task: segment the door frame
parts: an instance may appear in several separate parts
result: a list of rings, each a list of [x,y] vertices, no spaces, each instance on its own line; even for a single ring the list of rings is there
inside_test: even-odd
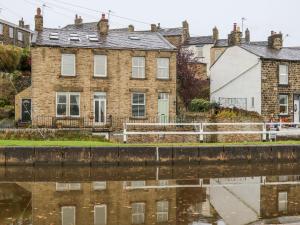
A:
[[[293,94],[293,122],[295,122],[295,100],[298,100],[298,115],[299,119],[298,117],[298,122],[300,122],[300,94]]]
[[[93,108],[94,112],[94,118],[93,123],[96,125],[102,125],[106,124],[107,120],[107,99],[106,95],[107,96],[105,92],[98,92],[94,93],[93,103],[94,109]],[[96,101],[99,101],[99,114],[100,112],[100,104],[101,106],[100,102],[104,101],[104,122],[98,122],[94,121],[96,120]],[[97,98],[99,99],[95,98],[95,95],[101,95],[105,96],[105,99]]]
[[[170,119],[170,93],[166,92],[159,92],[158,95],[157,109],[157,113],[159,122],[161,122],[161,116],[159,112],[159,101],[162,99],[159,99],[159,95],[161,94],[165,94],[169,97],[167,99],[163,99],[164,102],[165,100],[168,104],[167,103],[168,107],[168,115],[166,115],[167,121],[164,121],[168,123]]]
[[[25,122],[23,120],[23,100],[30,100],[30,107],[31,105],[30,112],[30,119],[29,121],[25,121],[28,123],[32,121],[32,99],[30,98],[21,98],[20,102],[21,100],[20,106],[21,104],[20,111],[20,118],[21,122]]]

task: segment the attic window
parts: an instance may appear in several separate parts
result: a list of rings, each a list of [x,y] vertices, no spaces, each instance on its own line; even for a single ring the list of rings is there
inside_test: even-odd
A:
[[[129,36],[128,38],[131,40],[141,40],[140,37],[136,36]]]
[[[79,36],[78,38],[78,34],[74,33],[71,33],[70,36],[70,41],[80,41]]]
[[[94,42],[98,42],[99,40],[97,36],[98,35],[88,35],[88,37],[89,41]]]
[[[50,33],[49,38],[51,40],[58,40],[59,38],[58,33],[52,32],[54,33]]]

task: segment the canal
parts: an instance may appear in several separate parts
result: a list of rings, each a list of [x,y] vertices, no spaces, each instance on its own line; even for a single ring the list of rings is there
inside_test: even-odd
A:
[[[274,163],[252,164],[243,163],[235,164],[220,163],[216,164],[199,165],[141,166],[129,167],[121,166],[110,167],[70,166],[66,167],[48,166],[23,167],[17,166],[0,167],[0,225],[6,225],[109,225],[149,224],[200,225],[248,225],[281,224],[300,225],[300,166],[295,163],[282,164]]]

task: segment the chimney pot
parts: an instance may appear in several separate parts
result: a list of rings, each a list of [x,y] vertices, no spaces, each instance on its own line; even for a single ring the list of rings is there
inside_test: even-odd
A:
[[[20,21],[19,19],[19,27],[25,28],[24,27],[24,22],[23,17]]]
[[[158,28],[157,30],[157,25],[155,24],[151,24],[151,32],[157,32]]]
[[[242,40],[242,31],[241,33],[239,26],[238,28],[237,23],[234,23],[233,30],[228,36],[228,44],[229,46],[240,45]]]
[[[134,26],[133,25],[129,25],[128,28],[129,33],[130,32],[134,32]]]
[[[81,25],[83,21],[80,15],[79,17],[76,13],[75,18],[75,22],[74,22],[76,26]]]
[[[104,36],[108,34],[109,28],[109,23],[108,19],[105,18],[105,14],[103,12],[101,19],[98,23],[98,30],[100,34],[100,35],[104,35]]]
[[[234,23],[233,30],[234,31],[238,30],[237,29],[237,23]]]

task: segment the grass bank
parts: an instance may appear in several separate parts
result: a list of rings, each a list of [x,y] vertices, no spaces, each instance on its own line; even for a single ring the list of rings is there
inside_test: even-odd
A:
[[[300,145],[300,141],[288,141],[268,142],[250,142],[228,143],[152,143],[130,144],[126,144],[116,143],[101,141],[55,141],[49,140],[51,141],[45,140],[41,141],[29,140],[0,140],[0,146],[5,147],[15,146],[34,147],[90,147],[94,147],[125,146],[219,146],[242,145]]]

